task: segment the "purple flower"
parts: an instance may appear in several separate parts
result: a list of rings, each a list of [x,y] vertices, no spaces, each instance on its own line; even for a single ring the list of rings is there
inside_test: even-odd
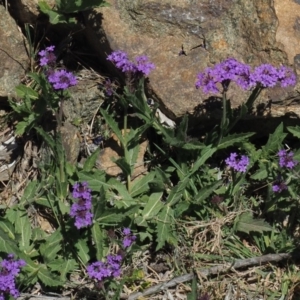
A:
[[[136,69],[140,72],[146,76],[148,76],[153,69],[155,69],[155,65],[149,61],[149,59],[146,55],[142,55],[135,58],[136,62]]]
[[[53,53],[55,46],[50,46],[43,50],[38,53],[41,58],[40,59],[40,66],[54,66],[54,65],[56,61],[56,57],[54,53]]]
[[[266,88],[269,87],[273,87],[277,84],[278,80],[278,74],[277,69],[273,66],[269,64],[262,64],[254,69],[254,71],[250,76],[251,80],[256,83],[261,85],[261,86]]]
[[[87,267],[87,272],[90,278],[95,279],[99,281],[102,281],[107,278],[115,278],[120,276],[121,274],[121,267],[122,257],[119,255],[108,255],[105,262],[99,261],[93,263]]]
[[[5,299],[5,295],[9,294],[13,297],[17,298],[20,294],[16,287],[15,282],[15,278],[19,273],[21,268],[26,265],[25,261],[21,260],[14,260],[14,256],[13,254],[9,254],[6,259],[5,259],[1,262],[0,281],[0,299]]]
[[[139,56],[135,58],[136,64],[130,61],[126,52],[119,50],[117,50],[108,55],[107,60],[111,61],[111,62],[115,63],[116,67],[119,69],[123,72],[129,72],[138,73],[138,72],[146,76],[148,76],[151,71],[155,68],[155,65],[149,61],[149,59],[146,55]]]
[[[297,79],[295,74],[292,69],[284,66],[282,66],[278,68],[278,81],[280,82],[281,86],[282,87],[293,86],[297,85],[296,84]]]
[[[123,233],[125,236],[122,242],[124,248],[126,248],[130,247],[135,240],[136,240],[136,236],[132,234],[131,235],[131,231],[130,228],[124,228],[123,231]]]
[[[229,157],[225,160],[225,162],[228,166],[232,168],[236,171],[242,172],[246,172],[247,168],[247,167],[249,164],[249,159],[247,156],[243,155],[239,157],[237,153],[231,153]]]
[[[77,80],[75,76],[71,73],[66,71],[67,70],[58,70],[56,71],[50,72],[48,76],[48,80],[52,85],[54,89],[59,90],[64,90],[68,88],[77,84]]]
[[[205,70],[197,75],[197,80],[195,85],[197,89],[202,88],[205,94],[206,93],[219,93],[219,89],[217,87],[217,81],[215,77],[215,74],[212,68],[206,68]]]
[[[105,84],[104,82],[105,94],[108,96],[112,96],[113,94],[113,88],[112,83],[110,79],[106,79]]]
[[[81,182],[83,183],[75,183],[73,186],[72,197],[78,199],[77,203],[72,204],[70,211],[70,216],[74,218],[75,218],[75,225],[77,229],[79,229],[83,227],[86,227],[91,225],[93,220],[93,214],[91,213],[92,203],[91,189],[88,188],[88,184],[85,182]]]
[[[287,185],[283,182],[284,181],[278,180],[272,185],[272,188],[273,192],[279,193],[283,191],[283,190],[287,190]]]
[[[293,157],[294,153],[292,152],[287,153],[287,151],[283,149],[278,152],[279,160],[279,164],[281,168],[285,167],[291,169],[293,169],[298,163],[298,161],[294,160]]]

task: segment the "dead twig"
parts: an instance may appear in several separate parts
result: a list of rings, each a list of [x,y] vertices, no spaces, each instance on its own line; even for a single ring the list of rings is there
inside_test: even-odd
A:
[[[293,254],[287,253],[281,253],[279,254],[272,254],[264,255],[259,257],[255,257],[247,259],[240,259],[231,264],[225,264],[206,269],[197,270],[197,275],[205,277],[209,276],[230,271],[232,269],[236,269],[248,267],[257,266],[268,263],[273,262],[277,262],[286,259],[291,258]],[[136,292],[128,296],[128,300],[134,300],[140,298],[138,297],[143,297],[148,296],[152,294],[160,292],[170,287],[176,286],[177,284],[189,281],[193,279],[195,275],[194,273],[189,273],[172,279],[166,282],[161,283],[151,287],[142,292]]]

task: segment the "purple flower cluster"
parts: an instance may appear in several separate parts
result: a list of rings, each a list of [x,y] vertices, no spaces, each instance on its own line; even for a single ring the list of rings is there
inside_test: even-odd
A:
[[[269,64],[263,64],[257,67],[252,71],[249,65],[240,62],[233,58],[229,58],[211,68],[207,68],[202,72],[197,75],[197,80],[195,85],[197,89],[202,88],[205,93],[219,93],[220,91],[218,84],[221,84],[224,90],[227,90],[230,82],[234,82],[243,89],[246,90],[258,86],[265,88],[272,87],[280,83],[281,87],[294,86],[296,83],[296,76],[290,68],[283,66],[276,68]]]
[[[56,61],[56,57],[54,53],[53,54],[55,46],[50,46],[43,50],[38,53],[41,58],[40,59],[40,66],[44,66],[42,67],[48,66],[53,67]]]
[[[75,226],[79,229],[83,227],[90,226],[92,223],[93,218],[93,214],[91,213],[92,203],[91,189],[88,188],[88,184],[85,182],[81,182],[83,183],[75,183],[73,186],[73,190],[72,194],[73,198],[78,199],[77,203],[75,203],[71,206],[70,215],[70,216],[75,218]]]
[[[150,73],[155,67],[155,65],[149,61],[149,58],[145,55],[139,56],[135,58],[135,63],[130,61],[126,52],[119,50],[117,50],[108,55],[107,60],[111,61],[111,62],[115,63],[116,67],[122,71],[123,72],[130,72],[144,74],[142,75],[148,76]]]
[[[225,162],[228,166],[232,168],[236,171],[241,172],[246,172],[247,168],[247,167],[249,164],[249,159],[248,157],[244,155],[240,156],[239,157],[237,153],[231,153],[229,157],[225,160]]]
[[[277,180],[272,186],[273,193],[274,192],[279,193],[283,191],[283,190],[287,190],[288,187],[287,186],[282,180]]]
[[[123,247],[126,248],[130,247],[135,240],[136,240],[136,236],[134,235],[132,235],[130,228],[124,228],[123,230],[124,238],[122,244],[123,242]]]
[[[121,255],[108,255],[105,262],[99,261],[93,263],[87,267],[87,272],[90,278],[95,279],[99,281],[103,281],[105,279],[110,278],[114,278],[119,277],[121,273],[121,269],[122,257]]]
[[[44,49],[46,50],[42,50],[39,52],[40,60],[40,66],[45,67],[47,67],[46,75],[47,75],[48,80],[52,85],[55,90],[64,90],[68,88],[77,84],[77,80],[75,76],[71,73],[66,71],[67,70],[54,70],[55,64],[57,59],[54,53],[55,46],[50,46],[46,48]]]
[[[298,163],[298,161],[294,160],[293,157],[293,152],[289,152],[289,153],[285,150],[283,149],[278,152],[279,160],[279,164],[281,168],[285,167],[291,169],[293,169]]]
[[[6,259],[5,259],[1,262],[0,281],[0,300],[4,300],[6,295],[9,294],[13,297],[15,298],[19,297],[19,292],[16,287],[15,282],[15,277],[19,274],[21,267],[25,266],[26,265],[25,261],[21,260],[14,260],[14,256],[13,254],[9,254]]]
[[[49,72],[48,76],[48,80],[52,85],[54,89],[59,90],[64,90],[68,88],[77,84],[77,80],[75,76],[70,72],[68,72],[65,70],[55,70],[57,71],[53,71]]]

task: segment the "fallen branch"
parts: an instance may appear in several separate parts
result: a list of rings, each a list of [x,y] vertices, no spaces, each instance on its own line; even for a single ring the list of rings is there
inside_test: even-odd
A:
[[[277,262],[286,259],[291,258],[293,254],[287,253],[283,253],[279,254],[270,254],[252,258],[246,259],[241,259],[237,260],[231,264],[225,264],[206,269],[197,270],[197,275],[205,277],[209,276],[230,271],[232,269],[236,269],[248,267],[257,266],[267,263],[272,262]],[[137,292],[132,294],[128,296],[128,300],[134,300],[140,297],[144,297],[156,293],[160,292],[170,287],[176,286],[177,284],[189,281],[194,278],[195,274],[189,273],[172,279],[169,281],[158,284],[149,288],[142,292]]]

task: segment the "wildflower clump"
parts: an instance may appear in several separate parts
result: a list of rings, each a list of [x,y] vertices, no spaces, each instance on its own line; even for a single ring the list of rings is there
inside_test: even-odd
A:
[[[282,192],[283,190],[287,190],[288,188],[286,184],[281,180],[279,179],[280,180],[276,180],[272,186],[272,188],[273,192],[278,193]]]
[[[281,87],[294,86],[296,83],[296,76],[292,69],[284,66],[277,68],[269,64],[263,64],[257,67],[252,71],[250,66],[241,62],[240,62],[233,58],[229,58],[211,68],[207,68],[202,72],[197,75],[197,80],[195,85],[197,89],[202,88],[205,93],[220,93],[219,83],[225,92],[228,88],[230,83],[234,82],[244,90],[248,90],[254,87],[267,88],[276,86],[278,83]]]
[[[64,90],[70,87],[70,86],[74,86],[77,84],[77,80],[75,76],[70,72],[68,72],[65,70],[55,70],[57,71],[49,72],[48,79],[48,80],[52,85],[55,90]]]
[[[298,163],[298,161],[294,160],[293,157],[294,156],[293,152],[289,152],[289,153],[285,150],[283,149],[278,152],[279,159],[279,163],[280,167],[284,168],[285,167],[291,169],[293,169]]]
[[[14,260],[14,256],[13,254],[9,254],[6,259],[5,259],[1,262],[0,281],[0,300],[4,300],[5,298],[8,294],[15,298],[19,297],[20,293],[16,287],[15,281],[15,277],[19,274],[21,268],[26,265],[25,261],[21,260]]]
[[[95,279],[100,282],[104,280],[104,279],[113,278],[119,277],[121,274],[121,268],[122,256],[120,255],[108,255],[105,262],[99,261],[93,263],[87,267],[87,272],[89,276],[91,279]]]
[[[79,229],[83,227],[89,226],[92,224],[93,216],[92,211],[91,213],[92,203],[91,189],[88,188],[88,184],[85,182],[81,182],[83,183],[75,183],[73,186],[73,190],[72,194],[73,198],[78,199],[78,201],[71,206],[70,215],[70,216],[75,218],[75,226]]]
[[[138,73],[143,75],[148,76],[150,73],[155,67],[155,65],[149,61],[149,58],[145,55],[138,56],[135,58],[135,62],[130,61],[126,52],[119,50],[117,50],[108,55],[107,60],[108,60],[114,63],[118,69],[119,69],[123,72],[127,72]]]
[[[249,159],[248,157],[244,155],[240,156],[236,153],[231,153],[229,157],[225,160],[226,165],[232,168],[236,171],[245,173],[247,169],[247,167],[249,164]]]

